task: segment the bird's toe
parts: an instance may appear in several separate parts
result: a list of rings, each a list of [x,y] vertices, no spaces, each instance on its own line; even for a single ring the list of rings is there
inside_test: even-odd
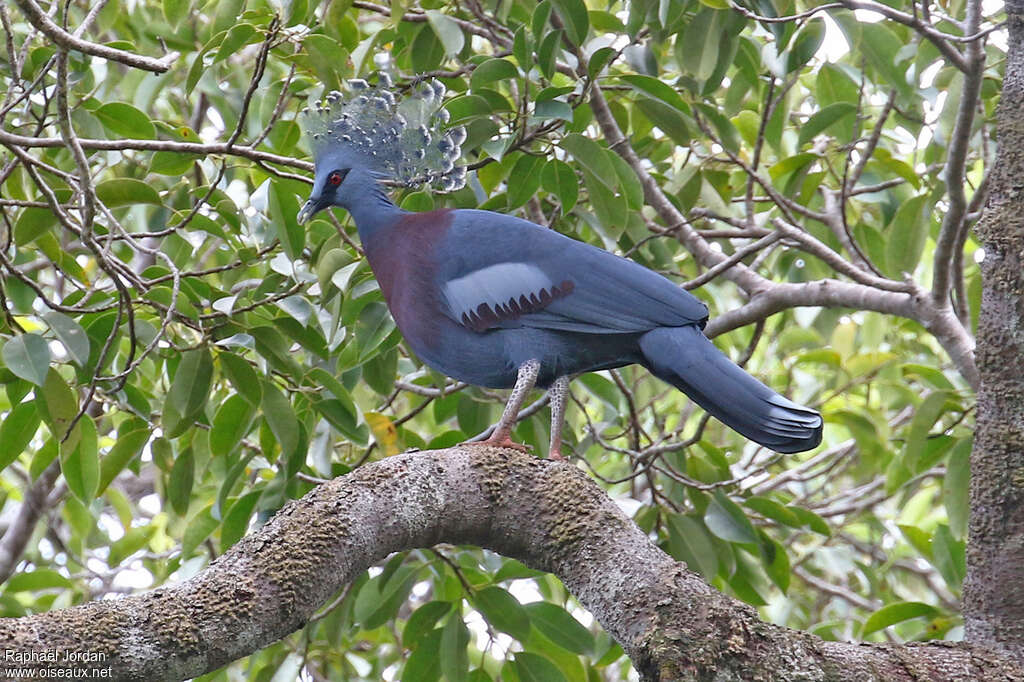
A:
[[[502,448],[511,448],[526,453],[531,452],[532,448],[530,445],[516,443],[506,436],[497,438],[492,437],[482,441],[465,442],[461,445],[480,446],[488,446]]]

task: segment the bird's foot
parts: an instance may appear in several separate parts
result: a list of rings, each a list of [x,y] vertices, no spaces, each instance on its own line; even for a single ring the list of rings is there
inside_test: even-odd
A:
[[[502,437],[497,437],[493,436],[483,441],[468,441],[461,444],[467,446],[488,446],[502,448],[509,448],[528,453],[532,450],[531,446],[514,442],[506,435]]]
[[[548,458],[551,460],[560,461],[567,461],[566,457],[562,455],[560,449],[551,449],[548,454]]]

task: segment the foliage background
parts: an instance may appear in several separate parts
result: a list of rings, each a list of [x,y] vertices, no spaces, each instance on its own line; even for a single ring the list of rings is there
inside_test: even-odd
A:
[[[500,413],[502,395],[452,382],[428,370],[404,349],[345,214],[323,215],[304,230],[295,223],[311,167],[294,118],[298,110],[351,78],[386,68],[404,88],[414,74],[439,78],[449,88],[452,122],[467,125],[471,183],[459,192],[401,191],[395,197],[404,208],[477,207],[518,214],[636,260],[692,288],[716,313],[742,311],[711,328],[720,348],[795,401],[816,406],[826,417],[825,443],[815,451],[785,458],[755,448],[636,367],[576,379],[565,435],[581,462],[661,545],[719,588],[759,607],[764,618],[828,638],[904,641],[962,636],[958,604],[963,577],[974,375],[955,350],[975,326],[981,287],[970,229],[983,204],[1005,48],[978,1],[916,5],[845,0],[816,9],[803,2],[700,0],[370,3],[154,2],[43,6],[57,25],[95,42],[149,56],[175,52],[165,73],[152,73],[59,47],[27,21],[20,8],[0,7],[5,35],[0,172],[0,344],[0,523],[0,616],[18,616],[147,588],[193,575],[291,498],[371,460],[412,448],[444,447],[485,433]],[[340,593],[315,622],[279,643],[204,679],[396,679],[625,680],[630,662],[553,577],[474,548],[441,546],[397,555]],[[513,436],[544,452],[549,414],[539,395]],[[688,221],[673,224],[654,208],[625,146]],[[628,143],[608,145],[609,122],[589,102],[598,87]],[[838,281],[859,288],[857,299],[808,294]],[[779,293],[773,310],[750,307],[759,286]],[[931,313],[948,309],[961,337],[937,327]]]

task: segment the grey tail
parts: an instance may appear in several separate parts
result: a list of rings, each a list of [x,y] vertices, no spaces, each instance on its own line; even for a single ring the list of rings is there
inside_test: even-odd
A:
[[[696,326],[657,328],[643,335],[639,342],[646,366],[654,375],[678,388],[709,413],[742,435],[777,452],[792,453],[808,450],[818,445],[822,437],[822,418],[817,411],[796,404],[766,386],[731,361],[714,346]]]

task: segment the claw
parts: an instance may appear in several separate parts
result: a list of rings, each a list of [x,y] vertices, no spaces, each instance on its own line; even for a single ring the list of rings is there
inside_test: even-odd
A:
[[[531,446],[514,442],[506,436],[502,438],[496,438],[492,437],[482,441],[469,441],[459,444],[465,446],[488,446],[502,448],[511,448],[526,453],[531,452],[532,448]]]

